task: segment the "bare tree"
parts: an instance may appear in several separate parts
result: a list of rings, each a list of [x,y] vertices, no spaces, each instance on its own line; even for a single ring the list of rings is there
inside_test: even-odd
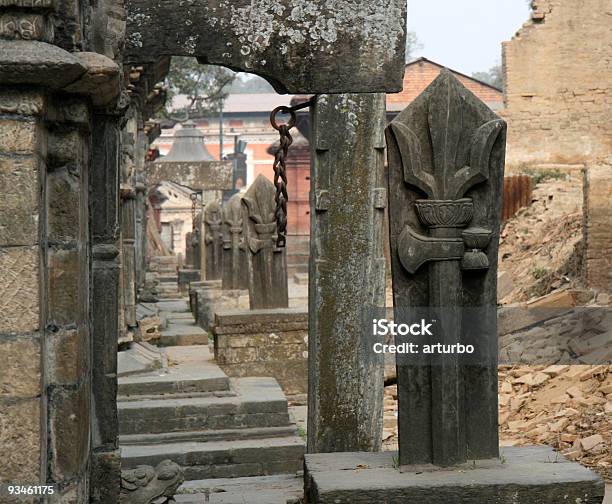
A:
[[[194,116],[201,116],[211,112],[218,111],[224,101],[227,97],[236,74],[232,71],[223,67],[199,64],[195,58],[185,57],[172,57],[170,70],[166,79],[166,84],[168,91],[168,98],[166,108],[162,113],[165,117],[181,122],[185,121]],[[179,102],[174,98],[180,96],[183,103]]]

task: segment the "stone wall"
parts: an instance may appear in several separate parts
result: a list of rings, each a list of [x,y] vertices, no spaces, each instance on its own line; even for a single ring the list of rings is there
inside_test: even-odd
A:
[[[536,0],[531,20],[527,21],[512,40],[503,44],[503,60],[506,85],[504,118],[509,122],[508,137],[507,164],[512,165],[523,163],[557,163],[562,164],[581,163],[595,159],[612,158],[612,122],[610,118],[612,107],[612,29],[610,4],[604,0],[586,0],[579,2],[560,0]]]
[[[0,459],[0,472],[3,480],[35,485],[44,477],[45,447],[46,432],[43,425],[45,403],[41,395],[43,372],[41,361],[44,336],[41,324],[43,316],[40,309],[42,252],[41,237],[44,210],[39,199],[39,192],[44,180],[44,167],[39,146],[45,143],[47,135],[42,123],[41,115],[46,99],[37,93],[3,92],[0,96],[0,189],[2,193],[0,200],[0,289],[4,294],[0,303],[0,354],[4,363],[0,379],[0,425],[11,427],[0,429],[0,445],[3,455]]]
[[[215,358],[220,367],[230,376],[238,377],[255,376],[270,376],[276,378],[286,395],[306,394],[308,378],[308,320],[307,311],[291,309],[273,309],[271,310],[252,310],[219,312],[215,314],[215,325],[213,329]]]

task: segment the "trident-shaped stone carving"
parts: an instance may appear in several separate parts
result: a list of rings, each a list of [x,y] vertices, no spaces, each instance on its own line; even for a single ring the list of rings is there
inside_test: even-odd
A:
[[[231,289],[246,289],[248,286],[246,255],[243,237],[243,225],[241,195],[236,193],[228,201],[223,204],[223,258],[222,289],[226,290]]]
[[[260,174],[242,198],[243,210],[243,232],[245,239],[248,261],[249,296],[251,309],[284,308],[288,307],[288,293],[286,255],[286,249],[276,247],[275,192],[274,184]]]
[[[389,157],[390,236],[392,255],[395,322],[408,324],[417,315],[431,318],[434,335],[429,343],[474,345],[476,353],[468,363],[456,353],[398,358],[400,461],[401,465],[430,464],[445,466],[462,463],[469,459],[495,458],[498,454],[497,418],[496,299],[497,243],[499,232],[506,124],[472,94],[448,71],[444,71],[420,97],[395,118],[387,129]]]
[[[204,219],[205,225],[204,240],[206,248],[206,280],[216,280],[221,279],[222,263],[222,212],[221,205],[216,201],[212,201],[205,206],[204,213]]]

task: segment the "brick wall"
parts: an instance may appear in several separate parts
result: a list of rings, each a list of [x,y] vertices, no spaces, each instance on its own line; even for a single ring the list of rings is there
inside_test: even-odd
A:
[[[504,68],[506,82],[505,107],[501,114],[508,122],[507,168],[511,171],[527,164],[581,164],[586,166],[587,183],[585,193],[586,276],[590,287],[605,290],[612,290],[609,259],[612,248],[612,203],[611,199],[612,175],[612,48],[612,9],[608,0],[584,0],[580,2],[561,0],[536,0],[532,19],[526,23],[512,40],[503,44]]]
[[[503,44],[504,68],[506,83],[504,116],[509,122],[508,135],[507,161],[510,166],[525,163],[580,163],[612,156],[612,78],[612,11],[608,0],[584,0],[580,2],[561,0],[537,0],[532,21],[528,21],[512,40]]]

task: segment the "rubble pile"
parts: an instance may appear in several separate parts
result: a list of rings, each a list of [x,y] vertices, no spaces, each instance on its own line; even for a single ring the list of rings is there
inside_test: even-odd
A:
[[[565,456],[593,469],[609,481],[612,480],[612,366],[563,365],[516,367],[500,366],[499,379],[499,410],[500,437],[502,445],[546,444],[558,450]]]
[[[566,457],[593,469],[608,481],[612,481],[612,366],[562,365],[546,366],[500,366],[499,377],[499,402],[500,444],[504,446],[514,446],[540,444],[548,445],[558,450]],[[398,450],[397,413],[397,385],[385,386],[384,405],[383,450]]]
[[[513,282],[498,302],[502,304],[524,301],[534,297],[545,295],[563,286],[573,287],[580,285],[581,267],[583,248],[582,182],[580,174],[568,174],[564,179],[546,179],[537,185],[533,193],[532,205],[522,209],[504,224],[500,238],[499,263],[499,271]]]

